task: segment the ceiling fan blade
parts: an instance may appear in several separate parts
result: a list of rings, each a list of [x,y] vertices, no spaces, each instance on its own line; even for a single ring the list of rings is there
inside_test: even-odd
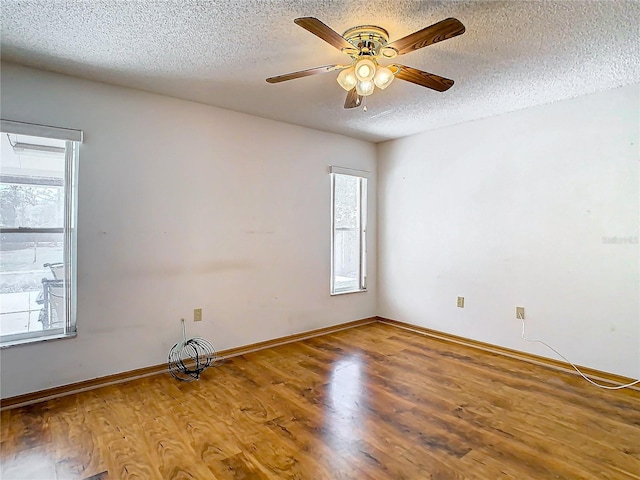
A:
[[[454,18],[448,18],[416,32],[386,45],[387,47],[391,47],[397,50],[399,56],[427,46],[465,33],[465,27],[460,21]]]
[[[348,48],[352,49],[353,45],[348,42],[340,35],[318,19],[313,17],[302,17],[294,20],[295,23],[338,49]]]
[[[355,108],[360,106],[362,102],[362,96],[358,95],[355,87],[349,91],[348,91],[345,102],[344,107],[346,109]]]
[[[328,65],[290,73],[285,74],[268,78],[265,80],[269,83],[277,83],[298,78],[319,74],[325,73],[336,70],[339,67],[336,65]]]
[[[454,84],[453,80],[410,67],[402,65],[396,64],[389,67],[400,69],[395,75],[396,78],[403,80],[422,86],[441,92],[448,90]]]

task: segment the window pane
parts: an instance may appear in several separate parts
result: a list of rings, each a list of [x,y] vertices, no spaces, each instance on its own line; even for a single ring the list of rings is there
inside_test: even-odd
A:
[[[7,228],[29,227],[34,228],[62,228],[64,224],[64,188],[56,186],[39,186],[18,184],[0,183],[0,226]]]
[[[334,288],[336,292],[359,289],[359,233],[357,229],[352,230],[340,229],[336,229],[334,241]]]
[[[44,330],[63,327],[65,318],[64,283],[64,233],[3,233],[0,245],[0,335],[6,335]]]
[[[334,196],[335,202],[335,225],[336,229],[341,228],[358,228],[358,190],[357,186],[360,178],[354,176],[335,174],[335,192]]]
[[[363,234],[361,216],[361,202],[363,178],[350,175],[334,174],[333,217],[334,221],[333,242],[333,269],[332,273],[333,289],[332,293],[337,293],[361,290],[363,273],[362,262]]]
[[[4,133],[1,140],[2,158],[0,165],[0,226],[6,228],[30,227],[35,228],[62,228],[64,224],[64,203],[65,141],[28,136],[8,134]]]
[[[67,287],[65,260],[65,196],[66,141],[31,136],[1,133],[0,190],[0,330],[3,341],[38,332],[45,334],[65,329],[67,321],[65,292],[70,291]],[[15,232],[17,228],[36,228],[45,230]]]

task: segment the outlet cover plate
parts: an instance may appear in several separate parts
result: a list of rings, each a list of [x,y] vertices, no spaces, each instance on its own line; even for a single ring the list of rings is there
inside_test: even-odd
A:
[[[194,322],[202,321],[202,309],[200,308],[196,308],[198,309],[194,309]]]
[[[516,307],[516,318],[520,320],[526,319],[525,318],[525,308],[523,307]]]
[[[461,296],[457,297],[457,307],[462,308],[464,308],[464,297],[459,297]]]

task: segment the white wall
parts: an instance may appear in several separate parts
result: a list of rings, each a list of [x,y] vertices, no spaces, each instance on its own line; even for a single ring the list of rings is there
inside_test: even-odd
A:
[[[379,315],[478,340],[555,358],[545,347],[520,340],[521,325],[515,318],[515,305],[526,307],[529,336],[546,340],[575,363],[636,378],[640,374],[639,183],[639,84],[433,131],[379,145],[378,221],[379,225]],[[456,296],[465,296],[465,309],[456,308]],[[607,244],[603,237],[618,237],[623,244]]]
[[[372,185],[376,184],[376,152],[374,144],[180,100],[5,64],[1,72],[2,118],[85,130],[85,142],[80,149],[78,245],[78,337],[72,339],[14,347],[1,351],[2,398],[164,362],[171,346],[181,337],[179,318],[187,318],[188,335],[208,337],[219,350],[376,315],[376,195],[370,191],[369,292],[330,297],[330,186],[327,166],[331,164],[372,171]],[[193,324],[193,308],[203,308],[204,322]]]

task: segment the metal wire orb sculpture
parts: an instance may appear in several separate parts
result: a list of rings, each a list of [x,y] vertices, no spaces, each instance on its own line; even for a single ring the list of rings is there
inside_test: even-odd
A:
[[[169,371],[173,377],[181,381],[191,381],[198,380],[203,371],[210,366],[214,364],[217,359],[217,352],[210,342],[202,338],[197,337],[187,340],[186,337],[186,331],[184,319],[182,319],[183,341],[176,344],[171,348],[168,357],[168,367]]]

